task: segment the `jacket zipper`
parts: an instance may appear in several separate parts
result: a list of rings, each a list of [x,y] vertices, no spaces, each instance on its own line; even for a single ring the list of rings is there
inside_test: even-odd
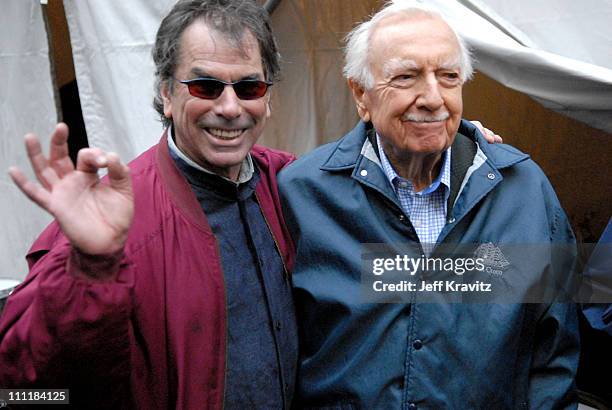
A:
[[[259,196],[255,190],[255,196],[257,200],[259,206],[264,220],[275,244],[275,246],[279,254],[284,271],[286,280],[290,279],[289,278],[289,272],[286,265],[284,256],[275,236],[273,232],[261,205],[261,202]]]
[[[276,238],[267,219],[257,192],[255,190],[255,195],[258,204],[261,211],[262,216],[266,224],[271,236],[273,240],[281,261],[285,274],[285,280],[288,286],[292,287],[289,282],[289,272],[286,266],[282,251],[281,250]],[[280,387],[283,400],[283,409],[288,408],[286,407],[287,397],[287,393],[285,390],[285,386],[286,382],[285,377],[281,364],[281,360],[279,348],[279,344],[277,336],[274,330],[274,323],[271,323],[272,329],[272,333],[275,341],[276,347],[278,353],[279,367],[279,371],[281,383]],[[290,288],[290,293],[292,290]]]

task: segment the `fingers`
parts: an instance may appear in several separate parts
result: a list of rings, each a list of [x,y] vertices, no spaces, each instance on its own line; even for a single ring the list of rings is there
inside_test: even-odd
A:
[[[484,135],[486,139],[489,143],[503,143],[503,141],[502,137],[496,134],[491,130],[487,128],[485,128]]]
[[[50,189],[50,183],[43,176],[43,172],[48,166],[48,162],[42,151],[39,139],[35,134],[25,134],[24,141],[27,154],[33,170],[36,177],[45,188]]]
[[[16,167],[11,167],[9,170],[9,174],[12,180],[27,197],[44,209],[48,211],[48,205],[50,198],[50,193],[39,185],[29,181],[25,175]]]
[[[108,153],[106,157],[108,165],[108,174],[110,185],[114,188],[120,190],[131,190],[131,184],[129,172],[129,167],[122,163],[118,155],[114,153]]]
[[[488,143],[503,143],[503,141],[502,137],[496,134],[496,133],[489,129],[484,127],[482,123],[480,121],[474,120],[475,121],[470,121],[473,125],[477,127],[478,129],[483,135],[485,139]]]
[[[51,137],[50,160],[44,154],[39,140],[36,135],[31,133],[25,135],[24,140],[27,154],[33,170],[38,180],[44,188],[49,189],[60,178],[73,169],[73,167],[68,155],[68,148],[67,143],[68,129],[65,124],[59,123]]]
[[[477,127],[482,134],[485,134],[485,128],[481,122],[476,120],[472,121],[470,120],[471,123]]]
[[[87,148],[79,151],[77,161],[77,170],[88,173],[96,173],[101,168],[108,168],[108,174],[109,182],[112,187],[125,193],[131,193],[131,182],[129,174],[129,167],[121,162],[119,156],[115,153],[106,153],[100,149],[96,148]]]
[[[90,173],[97,173],[98,170],[107,166],[107,157],[101,149],[97,148],[84,148],[79,151],[77,157],[77,164],[76,169],[83,172]]]
[[[50,146],[49,162],[57,174],[60,178],[73,170],[74,166],[69,156],[68,137],[68,129],[67,125],[63,123],[58,123],[51,137]]]

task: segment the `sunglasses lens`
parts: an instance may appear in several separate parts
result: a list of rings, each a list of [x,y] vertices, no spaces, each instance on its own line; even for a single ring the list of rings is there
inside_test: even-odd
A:
[[[233,83],[225,83],[219,80],[206,78],[202,78],[186,81],[180,81],[188,86],[189,93],[193,96],[203,99],[216,99],[222,94],[226,85],[232,85],[235,93],[239,99],[246,100],[251,100],[263,97],[266,93],[269,86],[266,82],[258,80],[244,80]]]
[[[193,96],[204,99],[215,99],[219,97],[223,91],[225,85],[219,81],[212,79],[201,79],[199,80],[195,80],[188,83],[188,87],[189,93]]]
[[[238,98],[245,100],[250,100],[259,98],[263,97],[266,93],[268,86],[268,84],[263,81],[253,80],[244,80],[238,82],[234,84],[234,90]]]

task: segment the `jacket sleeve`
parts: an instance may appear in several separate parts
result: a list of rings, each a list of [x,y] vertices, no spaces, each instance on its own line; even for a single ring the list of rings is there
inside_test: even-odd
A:
[[[90,258],[75,251],[64,237],[57,235],[50,241],[49,228],[34,245],[35,254],[30,256],[31,268],[26,280],[10,296],[0,319],[0,388],[70,388],[70,402],[79,401],[77,396],[82,396],[84,400],[107,396],[112,402],[126,396],[125,390],[129,385],[130,333],[131,293],[133,279],[132,268],[119,253],[105,258]]]
[[[577,305],[566,298],[573,292],[574,275],[574,268],[576,260],[575,240],[568,221],[561,207],[556,207],[551,238],[553,250],[557,254],[553,259],[557,273],[556,279],[557,285],[563,280],[557,291],[562,302],[553,303],[541,306],[542,310],[535,331],[535,350],[533,354],[529,382],[529,409],[575,409],[577,405],[577,396],[575,390],[575,380],[579,359],[579,333],[577,311]]]

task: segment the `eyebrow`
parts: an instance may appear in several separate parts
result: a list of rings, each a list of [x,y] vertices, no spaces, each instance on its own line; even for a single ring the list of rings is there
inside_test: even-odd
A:
[[[460,70],[461,66],[460,57],[455,57],[457,58],[450,59],[450,58],[440,64],[439,67],[440,70]]]
[[[417,71],[421,68],[414,60],[408,59],[394,58],[389,60],[384,64],[383,69],[383,73],[386,78],[392,76],[398,72],[411,71]],[[450,58],[440,64],[438,68],[440,70],[459,70],[461,66],[459,57],[454,58]]]
[[[397,58],[394,58],[387,61],[383,66],[383,73],[385,77],[391,76],[399,71],[413,71],[418,70],[419,67],[417,63],[413,60]]]

